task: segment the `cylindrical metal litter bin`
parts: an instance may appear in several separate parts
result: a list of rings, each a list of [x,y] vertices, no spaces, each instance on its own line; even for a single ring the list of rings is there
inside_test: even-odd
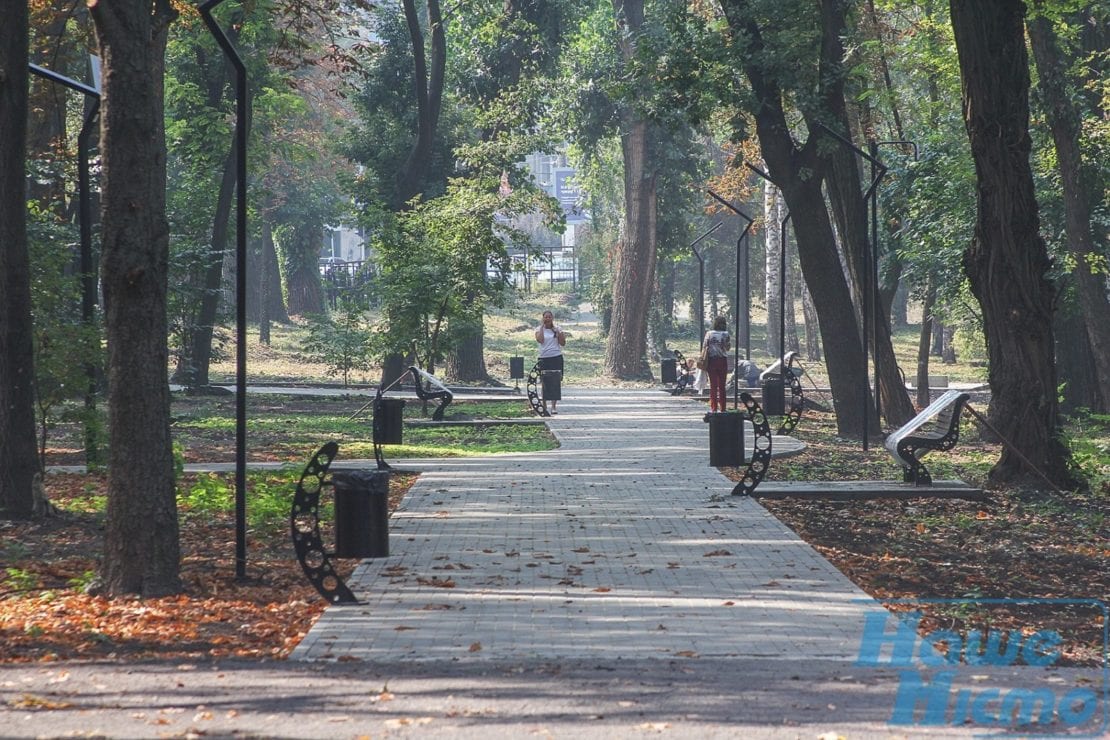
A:
[[[543,401],[557,401],[561,400],[561,381],[562,373],[557,370],[543,370],[541,374],[543,393]]]
[[[378,444],[401,444],[403,439],[403,409],[407,399],[381,397],[375,401],[374,410],[374,431],[375,435],[374,442]]]
[[[781,416],[785,414],[785,391],[783,379],[778,376],[772,376],[764,379],[761,384],[762,396],[762,409],[766,415]]]
[[[388,532],[388,517],[389,471],[367,470],[337,471],[332,474],[335,504],[335,558],[370,558],[385,557],[389,555]]]
[[[522,379],[525,377],[524,370],[524,357],[520,356],[513,357],[510,357],[510,379]]]
[[[710,453],[710,465],[714,467],[738,467],[742,465],[744,456],[743,445],[743,414],[733,413],[708,414]]]
[[[661,360],[661,382],[664,384],[674,384],[677,380],[676,360],[673,358],[665,358]]]

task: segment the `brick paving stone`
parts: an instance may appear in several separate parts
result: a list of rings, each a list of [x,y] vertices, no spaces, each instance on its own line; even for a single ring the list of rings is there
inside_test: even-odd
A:
[[[566,389],[559,414],[548,422],[561,447],[548,452],[417,463],[391,460],[395,466],[424,470],[391,520],[390,558],[363,561],[347,581],[362,603],[330,606],[292,655],[295,660],[362,660],[375,662],[448,660],[659,659],[725,657],[854,660],[865,610],[875,605],[832,565],[750,498],[730,496],[734,484],[708,463],[708,435],[703,404],[650,391]],[[778,448],[791,447],[776,437]]]

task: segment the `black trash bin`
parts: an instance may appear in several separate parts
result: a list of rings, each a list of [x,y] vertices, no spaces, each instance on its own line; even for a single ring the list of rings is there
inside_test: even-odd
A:
[[[665,358],[661,360],[661,382],[664,384],[672,384],[677,382],[676,360],[673,358]]]
[[[388,531],[388,517],[389,471],[367,470],[337,471],[332,474],[335,504],[335,558],[370,558],[385,557],[389,554]]]
[[[510,379],[522,379],[525,377],[524,372],[524,358],[521,356],[517,356],[513,357],[510,357]]]
[[[562,373],[557,370],[543,370],[541,376],[544,402],[561,400],[561,381]]]
[[[785,391],[783,379],[778,376],[772,376],[764,379],[761,384],[762,398],[762,409],[765,414],[773,416],[781,416],[785,414]]]
[[[403,410],[407,399],[381,397],[375,401],[373,426],[374,432],[374,442],[378,444],[401,444],[403,439]]]
[[[743,445],[743,414],[733,412],[729,413],[708,414],[707,418],[709,425],[710,465],[714,467],[740,467],[743,463],[744,452]]]

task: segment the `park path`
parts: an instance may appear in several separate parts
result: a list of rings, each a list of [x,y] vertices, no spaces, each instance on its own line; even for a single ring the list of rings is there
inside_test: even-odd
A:
[[[734,484],[708,464],[708,442],[702,404],[654,391],[568,388],[550,425],[562,446],[549,452],[444,461],[426,469],[391,519],[391,557],[361,563],[347,582],[363,604],[330,607],[294,652],[293,660],[361,660],[386,663],[404,660],[509,660],[717,657],[854,660],[866,609],[875,607],[861,590],[751,498],[730,496]]]
[[[857,665],[865,614],[883,610],[751,499],[731,497],[732,483],[708,465],[704,405],[654,391],[567,389],[558,415],[548,422],[563,446],[545,453],[406,463],[424,472],[391,520],[391,557],[361,563],[349,582],[364,604],[329,607],[287,661],[77,661],[0,665],[0,736],[18,738],[89,736],[120,738],[183,737],[349,738],[390,737],[473,739],[547,737],[599,740],[610,738],[919,738],[981,737],[1001,729],[947,717],[931,721],[919,696],[915,724],[892,724],[904,688],[901,667]],[[966,687],[985,696],[1013,688],[1055,692],[1101,686],[1106,707],[1105,668],[1068,669],[962,665],[949,693],[941,689],[940,704]],[[1087,737],[1106,736],[1103,712]],[[1048,733],[1071,729],[1049,724]]]

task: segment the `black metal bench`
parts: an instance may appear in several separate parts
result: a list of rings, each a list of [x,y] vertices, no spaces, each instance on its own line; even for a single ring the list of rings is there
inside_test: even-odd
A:
[[[944,451],[952,448],[958,440],[960,414],[970,397],[968,393],[957,390],[948,390],[911,420],[888,436],[885,442],[886,449],[902,467],[904,482],[922,486],[932,485],[932,477],[919,458],[929,451]]]
[[[436,401],[440,402],[433,414],[431,419],[442,422],[445,408],[452,402],[453,394],[439,379],[415,366],[411,366],[409,370],[414,381],[414,389],[417,396],[422,402]]]
[[[684,355],[678,349],[672,350],[676,365],[676,381],[669,390],[670,394],[676,396],[681,394],[688,389],[693,388],[696,378],[696,374],[697,370],[687,367],[688,362]]]

